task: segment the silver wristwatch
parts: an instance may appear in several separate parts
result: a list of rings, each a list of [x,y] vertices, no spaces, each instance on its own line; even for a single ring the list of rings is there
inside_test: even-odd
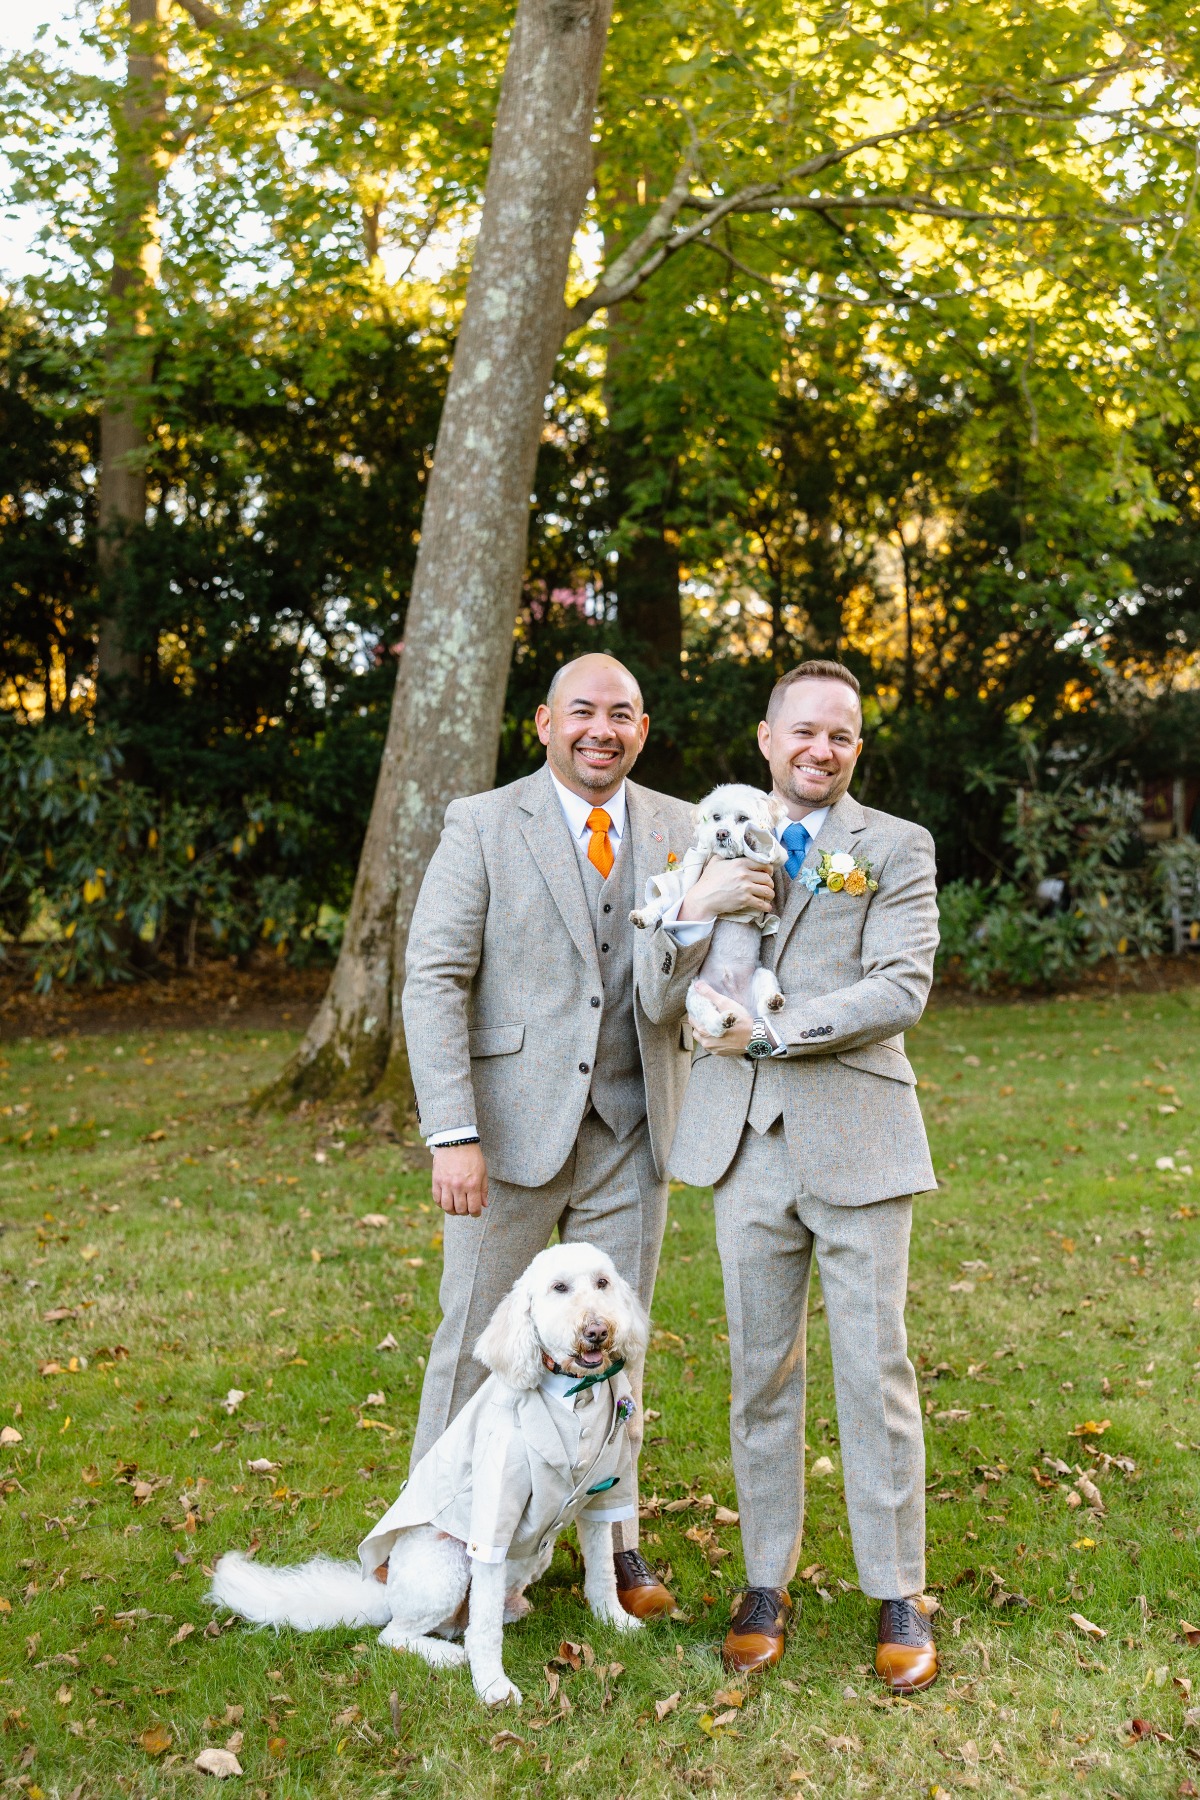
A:
[[[752,1060],[758,1060],[773,1053],[774,1046],[767,1033],[764,1023],[757,1019],[754,1023],[753,1035],[747,1045],[745,1051],[746,1057]]]

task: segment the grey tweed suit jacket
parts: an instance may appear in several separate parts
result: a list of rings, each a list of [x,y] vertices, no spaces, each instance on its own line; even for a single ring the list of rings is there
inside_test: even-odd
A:
[[[502,788],[454,801],[447,808],[442,836],[423,880],[408,940],[402,1014],[422,1130],[426,1135],[468,1126],[478,1129],[490,1173],[501,1181],[534,1188],[550,1180],[568,1159],[585,1112],[598,1039],[603,989],[592,920],[567,822],[546,767]],[[634,997],[635,1019],[645,1083],[651,1148],[661,1178],[689,1074],[691,1039],[675,1007],[667,1024],[651,1018]],[[634,861],[634,890],[640,901],[649,875],[663,873],[670,851],[682,858],[692,833],[692,810],[682,802],[627,781],[627,831]],[[653,951],[659,969],[678,953],[657,934],[637,932],[635,968]]]
[[[788,1144],[807,1191],[830,1204],[861,1204],[936,1188],[914,1075],[905,1053],[903,1032],[921,1018],[931,985],[938,932],[933,839],[923,827],[863,806],[847,793],[831,810],[802,867],[815,869],[821,852],[847,851],[869,861],[878,890],[856,899],[845,893],[811,892],[800,878],[777,877],[781,922],[777,936],[764,940],[763,954],[774,966],[787,1002],[770,1022],[783,1044],[787,1059],[746,1060],[697,1050],[669,1163],[672,1175],[695,1185],[719,1182],[735,1157],[758,1082],[766,1089],[754,1107],[759,1116],[778,1095]],[[639,973],[642,1004],[650,1016],[666,1024],[681,1015],[688,985],[708,946],[680,948],[668,972],[664,961],[644,960]]]

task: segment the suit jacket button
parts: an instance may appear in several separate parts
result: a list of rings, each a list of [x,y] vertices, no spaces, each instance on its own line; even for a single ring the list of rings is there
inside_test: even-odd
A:
[[[602,943],[600,948],[601,948],[602,953],[607,953],[610,947],[608,943]]]
[[[598,996],[592,996],[590,1003],[593,1008],[598,1008],[601,1004],[601,998]]]
[[[605,914],[611,913],[612,908],[610,903],[604,903],[602,909]]]
[[[669,955],[664,958],[662,966],[662,973],[666,975],[670,975],[672,968],[672,960]]]
[[[590,1065],[586,1062],[581,1062],[579,1065],[579,1073],[586,1075],[590,1073]]]

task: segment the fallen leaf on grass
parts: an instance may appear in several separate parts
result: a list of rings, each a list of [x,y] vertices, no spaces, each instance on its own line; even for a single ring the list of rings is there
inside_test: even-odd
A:
[[[187,1622],[181,1625],[170,1641],[172,1646],[182,1643],[194,1633],[196,1628],[194,1623]]]
[[[389,1331],[385,1336],[375,1347],[376,1352],[385,1352],[399,1349],[399,1344],[393,1333]]]
[[[243,1747],[244,1739],[244,1732],[240,1729],[233,1731],[226,1741],[224,1749],[235,1756],[239,1755]]]
[[[232,1416],[236,1411],[238,1407],[247,1397],[246,1392],[235,1388],[231,1388],[224,1399],[219,1403],[228,1415]]]
[[[1105,1508],[1102,1494],[1088,1475],[1082,1473],[1076,1481],[1075,1486],[1092,1509],[1100,1513],[1104,1512]]]
[[[677,1709],[681,1699],[681,1692],[677,1691],[668,1697],[655,1703],[655,1713],[657,1720],[661,1723],[666,1717]]]
[[[139,1735],[139,1741],[144,1751],[151,1757],[157,1757],[165,1753],[170,1747],[173,1740],[170,1731],[160,1723],[146,1728]]]
[[[1144,1719],[1135,1717],[1126,1722],[1121,1729],[1130,1744],[1148,1740],[1170,1743],[1174,1741],[1171,1736]]]
[[[1101,1421],[1086,1420],[1072,1429],[1068,1435],[1078,1438],[1090,1435],[1099,1435],[1111,1428],[1111,1419],[1105,1419]]]
[[[490,1747],[494,1753],[512,1745],[524,1748],[523,1740],[516,1734],[510,1730],[503,1730],[495,1734],[490,1740]]]
[[[265,1457],[260,1457],[248,1461],[246,1466],[251,1472],[262,1475],[270,1475],[278,1472],[282,1465]]]
[[[243,1772],[242,1767],[236,1755],[230,1750],[211,1747],[199,1752],[194,1762],[194,1766],[198,1771],[223,1779],[233,1776],[241,1776]]]
[[[972,1417],[970,1409],[953,1408],[938,1412],[934,1416],[937,1423],[953,1423],[964,1422]]]
[[[280,1759],[284,1758],[286,1747],[286,1740],[278,1736],[269,1738],[267,1747],[269,1753],[273,1758]]]
[[[0,1429],[0,1446],[10,1447],[23,1442],[23,1434],[13,1426],[7,1425]]]
[[[721,1526],[730,1526],[740,1524],[740,1515],[738,1511],[722,1506],[717,1506],[714,1513],[714,1524]]]
[[[387,1227],[390,1221],[387,1216],[379,1213],[369,1213],[361,1217],[360,1222],[363,1226],[372,1229],[381,1229]]]
[[[814,1478],[830,1475],[834,1472],[834,1466],[830,1458],[821,1456],[811,1465],[810,1476]]]
[[[719,1690],[713,1697],[712,1704],[717,1707],[731,1707],[739,1710],[744,1704],[745,1696],[742,1691],[735,1689]]]
[[[1181,1634],[1190,1647],[1200,1647],[1200,1628],[1184,1620],[1179,1620],[1179,1629]]]
[[[730,1708],[716,1715],[706,1712],[698,1721],[701,1729],[708,1735],[712,1735],[718,1731],[723,1730],[736,1721],[738,1713],[736,1708]]]
[[[862,1747],[858,1739],[850,1735],[833,1736],[825,1739],[827,1749],[834,1752],[858,1753]]]
[[[1070,1619],[1080,1632],[1089,1637],[1100,1641],[1108,1636],[1107,1630],[1090,1621],[1080,1613],[1071,1613]]]

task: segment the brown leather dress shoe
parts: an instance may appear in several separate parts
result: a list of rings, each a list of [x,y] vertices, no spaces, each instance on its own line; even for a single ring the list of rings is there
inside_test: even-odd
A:
[[[740,1673],[749,1672],[776,1664],[783,1655],[786,1631],[792,1610],[792,1603],[786,1591],[773,1588],[749,1588],[743,1595],[722,1646],[722,1660],[729,1670]]]
[[[885,1600],[881,1603],[875,1671],[893,1693],[902,1694],[926,1688],[938,1677],[939,1663],[930,1620],[919,1597]]]
[[[671,1615],[678,1611],[677,1603],[670,1591],[653,1572],[637,1549],[614,1553],[614,1564],[618,1596],[622,1608],[632,1616],[642,1619]]]

